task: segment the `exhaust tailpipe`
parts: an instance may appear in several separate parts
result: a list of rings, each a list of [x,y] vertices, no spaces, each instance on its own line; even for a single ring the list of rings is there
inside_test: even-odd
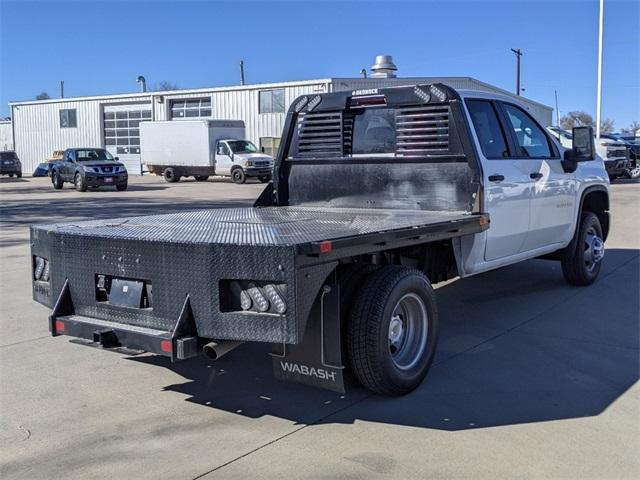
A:
[[[214,341],[207,344],[203,347],[203,354],[208,358],[212,360],[217,360],[223,356],[243,343],[245,342],[240,341],[229,341],[222,340],[218,341]]]

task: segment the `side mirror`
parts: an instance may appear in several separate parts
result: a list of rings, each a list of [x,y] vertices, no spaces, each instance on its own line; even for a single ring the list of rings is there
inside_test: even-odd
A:
[[[265,148],[263,145],[261,148],[261,152],[264,153],[265,153]]]
[[[115,156],[117,157],[114,157],[115,162],[116,161],[119,161],[119,157]]]
[[[572,140],[571,160],[579,162],[594,160],[596,155],[593,128],[589,126],[584,126],[582,127],[574,127],[572,130],[573,139]]]

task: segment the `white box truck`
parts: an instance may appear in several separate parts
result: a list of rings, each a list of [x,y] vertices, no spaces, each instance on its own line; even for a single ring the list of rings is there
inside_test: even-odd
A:
[[[252,142],[246,140],[244,122],[237,120],[186,120],[184,121],[160,121],[144,122],[140,123],[141,153],[142,161],[150,172],[164,177],[167,182],[177,182],[182,177],[192,176],[198,181],[206,181],[211,175],[228,176],[236,183],[244,183],[248,177],[256,177],[264,184],[272,179],[273,158],[259,151]]]

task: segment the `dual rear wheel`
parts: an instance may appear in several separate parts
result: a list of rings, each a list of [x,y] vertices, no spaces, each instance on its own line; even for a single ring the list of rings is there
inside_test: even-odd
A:
[[[421,272],[411,268],[396,266],[385,266],[372,271],[360,270],[359,291],[349,293],[346,282],[341,282],[345,287],[346,301],[351,300],[347,308],[346,339],[346,349],[349,365],[358,382],[373,392],[388,395],[403,395],[415,389],[426,376],[434,357],[438,333],[438,318],[434,291],[427,277]],[[353,273],[345,275],[354,279]]]

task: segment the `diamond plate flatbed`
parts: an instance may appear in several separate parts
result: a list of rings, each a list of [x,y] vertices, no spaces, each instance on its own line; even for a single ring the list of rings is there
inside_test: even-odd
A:
[[[424,229],[449,230],[454,237],[460,226],[478,226],[470,231],[466,228],[464,233],[473,233],[482,230],[481,216],[460,212],[408,210],[352,209],[289,206],[276,207],[215,209],[181,213],[40,225],[32,228],[61,234],[118,240],[134,240],[167,243],[194,244],[222,244],[242,246],[300,247],[301,252],[316,253],[321,242],[332,241],[334,248],[378,241],[378,236],[393,233],[403,236],[420,234]]]

